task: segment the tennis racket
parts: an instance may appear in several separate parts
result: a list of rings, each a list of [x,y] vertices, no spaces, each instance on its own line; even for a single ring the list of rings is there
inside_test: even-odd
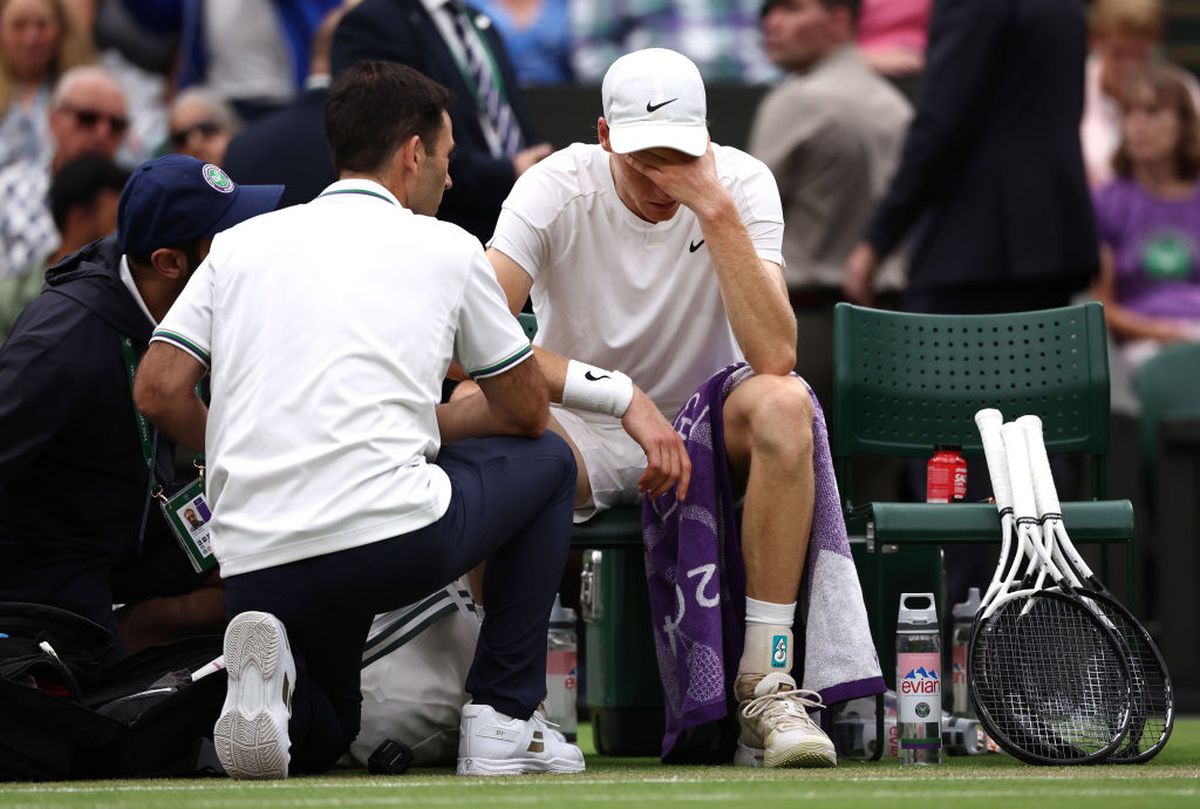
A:
[[[1013,423],[1000,428],[1011,486],[1018,552],[1036,559],[1036,570],[1028,568],[1019,588],[1000,592],[980,614],[973,629],[968,656],[968,685],[981,723],[1001,748],[1025,762],[1040,764],[1084,764],[1103,760],[1122,746],[1130,726],[1131,685],[1127,656],[1118,637],[1076,593],[1051,558],[1039,529],[1024,432]],[[1053,587],[1037,586],[1041,578],[1049,578]]]
[[[1044,443],[1042,421],[1036,416],[1023,416],[1016,421],[1024,430],[1034,485],[1037,508],[1046,540],[1054,545],[1053,558],[1076,590],[1119,637],[1128,651],[1132,685],[1131,724],[1124,745],[1114,752],[1110,760],[1119,763],[1142,763],[1151,759],[1164,747],[1173,729],[1174,713],[1173,688],[1163,657],[1148,633],[1131,612],[1097,578],[1073,545],[1062,518],[1060,505]]]

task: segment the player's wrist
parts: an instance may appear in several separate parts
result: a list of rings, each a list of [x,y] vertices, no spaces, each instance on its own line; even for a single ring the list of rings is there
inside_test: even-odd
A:
[[[732,199],[724,187],[718,184],[712,191],[702,194],[696,202],[689,206],[699,221],[702,227],[712,222],[717,222],[732,216],[740,218]]]
[[[634,396],[634,386],[630,377],[619,371],[602,369],[576,360],[569,360],[563,389],[562,404],[567,407],[594,412],[604,413],[619,419],[625,414]]]

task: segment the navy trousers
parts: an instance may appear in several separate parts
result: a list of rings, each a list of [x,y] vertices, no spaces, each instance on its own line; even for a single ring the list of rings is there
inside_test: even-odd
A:
[[[572,522],[576,470],[571,451],[559,437],[548,432],[538,439],[503,437],[467,440],[443,448],[436,462],[452,481],[452,500],[444,517],[423,529],[363,546],[232,577],[224,582],[228,615],[254,610],[270,612],[284,623],[298,669],[289,729],[292,773],[319,773],[332,767],[358,734],[361,718],[360,670],[363,650],[374,615],[404,606],[434,592],[486,560],[484,587],[485,618],[466,688],[473,701],[522,719],[529,717],[546,695],[546,639],[550,612],[565,565]]]

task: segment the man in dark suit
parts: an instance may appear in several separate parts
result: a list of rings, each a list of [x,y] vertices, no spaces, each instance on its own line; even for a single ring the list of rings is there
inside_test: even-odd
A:
[[[1098,265],[1096,234],[1083,165],[1079,135],[1087,38],[1082,0],[936,0],[931,21],[927,66],[914,119],[907,134],[899,169],[872,219],[865,238],[848,259],[844,293],[851,301],[870,303],[870,279],[882,260],[912,231],[907,307],[915,311],[951,313],[1003,312],[1060,305],[1085,284]]]
[[[330,83],[330,53],[334,31],[351,3],[344,2],[326,15],[314,36],[311,51],[310,71],[303,94],[289,105],[254,122],[235,137],[228,147],[223,166],[235,176],[256,178],[242,182],[261,184],[283,184],[285,188],[279,208],[309,202],[337,178],[324,127],[324,110]]]
[[[381,59],[404,63],[449,88],[455,96],[449,109],[456,146],[449,166],[453,187],[445,193],[438,217],[457,224],[485,242],[491,237],[502,204],[518,175],[553,151],[549,144],[539,143],[518,89],[516,77],[496,28],[486,16],[456,0],[364,0],[344,17],[334,35],[332,57],[334,75],[363,60]]]

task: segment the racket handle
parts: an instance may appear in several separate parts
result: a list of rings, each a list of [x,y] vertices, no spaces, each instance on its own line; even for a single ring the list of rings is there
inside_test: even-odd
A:
[[[1035,415],[1025,415],[1017,419],[1016,424],[1023,430],[1028,455],[1030,472],[1034,491],[1037,514],[1040,518],[1047,514],[1061,514],[1061,507],[1044,443],[1043,427],[1041,419]]]
[[[1007,464],[1007,458],[1001,434],[1003,419],[1001,412],[993,407],[979,410],[975,415],[974,419],[980,434],[997,507],[1001,512],[1012,507],[1012,495]]]
[[[1014,516],[1018,520],[1036,518],[1036,502],[1029,468],[1027,448],[1023,430],[1014,421],[1002,425],[1000,431],[1006,455],[1007,466],[1012,495]]]

